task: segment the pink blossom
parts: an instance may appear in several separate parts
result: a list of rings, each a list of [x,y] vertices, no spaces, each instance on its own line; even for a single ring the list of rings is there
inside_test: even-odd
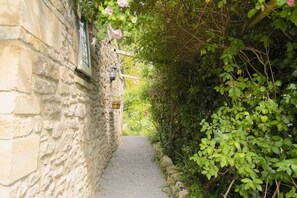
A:
[[[97,39],[94,37],[93,36],[91,44],[92,46],[95,45],[96,45],[96,43]]]
[[[294,7],[294,0],[288,0],[287,2],[288,6],[292,7],[293,5]]]
[[[108,15],[112,15],[113,13],[113,9],[109,7],[106,7],[105,10],[106,11]]]
[[[111,31],[112,37],[116,39],[120,39],[122,36],[122,31],[119,29],[115,29],[117,30],[113,30]]]
[[[129,6],[129,4],[127,0],[117,0],[117,4],[122,8],[124,8]]]

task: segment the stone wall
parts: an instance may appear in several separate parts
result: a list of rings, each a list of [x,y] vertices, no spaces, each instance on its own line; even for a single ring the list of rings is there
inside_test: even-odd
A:
[[[73,0],[0,0],[0,142],[0,197],[30,198],[41,197],[57,197],[94,198],[99,190],[98,183],[101,175],[120,140],[122,110],[111,110],[111,102],[114,95],[122,95],[123,80],[118,76],[111,84],[109,78],[109,64],[115,64],[121,72],[121,64],[118,56],[107,41],[101,42],[91,47],[92,61],[92,73],[91,80],[79,77],[75,70],[78,63],[78,42],[79,42],[77,9]]]

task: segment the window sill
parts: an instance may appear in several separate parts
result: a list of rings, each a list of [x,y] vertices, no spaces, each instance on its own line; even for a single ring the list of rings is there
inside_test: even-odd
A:
[[[75,79],[74,79],[76,83],[84,87],[89,90],[92,90],[94,86],[94,85],[88,82],[76,75],[75,74]]]

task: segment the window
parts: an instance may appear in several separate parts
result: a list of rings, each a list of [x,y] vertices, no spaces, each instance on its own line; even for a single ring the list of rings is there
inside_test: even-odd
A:
[[[81,72],[89,77],[91,77],[91,67],[90,48],[89,44],[88,27],[88,22],[82,19],[79,23],[79,44],[78,61],[77,71]]]

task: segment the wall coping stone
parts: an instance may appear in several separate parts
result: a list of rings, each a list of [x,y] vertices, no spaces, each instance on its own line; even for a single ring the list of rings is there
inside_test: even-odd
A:
[[[64,16],[59,13],[51,3],[47,0],[42,0],[43,2],[48,8],[57,18],[59,20],[65,25],[69,28],[71,28],[71,26],[70,22],[67,21],[64,17]]]
[[[21,27],[19,26],[0,26],[0,40],[9,40],[16,39],[20,38],[21,31]]]

